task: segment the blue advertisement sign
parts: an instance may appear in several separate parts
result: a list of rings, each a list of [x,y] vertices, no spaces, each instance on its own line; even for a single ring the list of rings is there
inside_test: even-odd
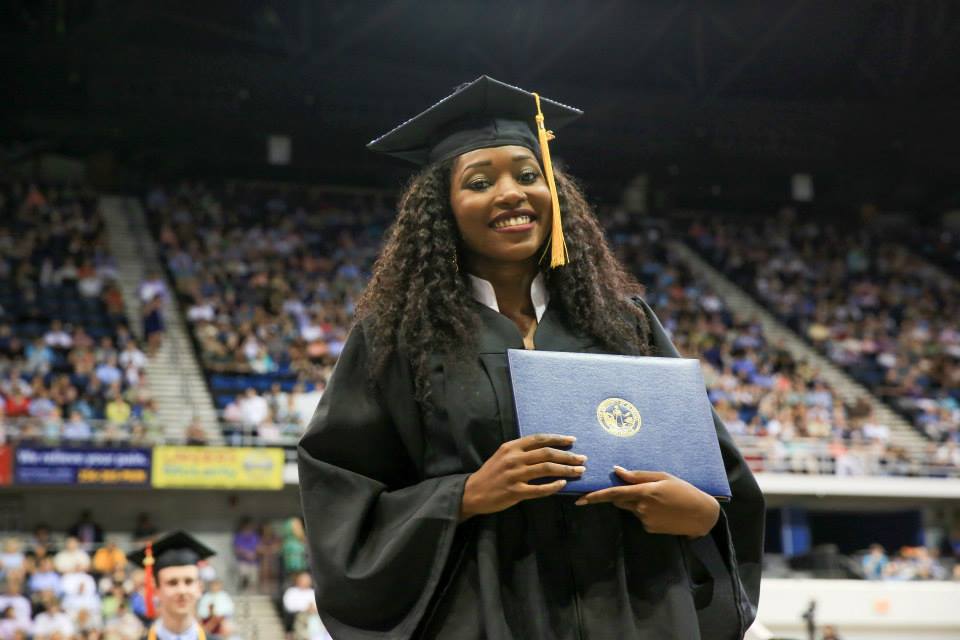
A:
[[[15,453],[14,483],[26,485],[150,486],[151,449],[89,448],[54,448],[18,446]]]

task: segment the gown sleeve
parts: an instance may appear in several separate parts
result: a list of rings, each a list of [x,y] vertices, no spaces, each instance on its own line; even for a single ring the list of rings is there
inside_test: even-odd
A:
[[[765,500],[756,481],[716,411],[712,409],[714,423],[732,494],[731,501],[722,504],[720,517],[711,534],[689,543],[697,564],[691,573],[708,572],[713,581],[719,583],[713,591],[715,596],[698,611],[702,631],[713,630],[707,637],[717,637],[716,628],[724,626],[725,612],[722,607],[724,598],[719,595],[729,592],[736,604],[740,628],[738,637],[742,637],[755,619],[759,600],[761,571],[765,524]],[[642,308],[648,319],[656,355],[664,357],[681,357],[649,305],[638,296],[633,300]]]
[[[369,381],[369,353],[360,323],[352,330],[308,429],[298,445],[298,461],[301,496],[318,610],[331,635],[339,639],[403,639],[411,637],[435,590],[451,549],[458,522],[463,491],[467,473],[424,479],[418,468],[424,454],[419,410],[415,402],[410,371],[396,358],[376,384]]]

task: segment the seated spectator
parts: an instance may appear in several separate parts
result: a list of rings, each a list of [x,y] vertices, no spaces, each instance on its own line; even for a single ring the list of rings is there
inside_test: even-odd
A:
[[[0,612],[0,640],[26,640],[32,628],[32,623],[28,621],[24,621],[17,618],[16,612],[13,607],[8,607]]]
[[[117,607],[116,614],[108,619],[104,629],[108,637],[111,637],[117,640],[140,640],[145,632],[145,628],[143,623],[130,609],[126,602],[120,602]]]
[[[252,388],[248,388],[245,393],[240,405],[243,425],[256,429],[262,423],[268,419],[270,413],[268,404],[265,398],[257,394],[256,390]]]
[[[80,572],[89,570],[91,561],[88,553],[81,548],[79,540],[74,536],[69,536],[66,541],[65,548],[59,552],[54,557],[54,565],[57,571],[63,574],[75,572]]]
[[[108,621],[117,615],[121,605],[126,603],[128,599],[128,595],[121,584],[110,581],[110,585],[105,590],[101,581],[100,590],[102,595],[101,602],[101,615],[103,619]]]
[[[28,591],[32,597],[41,593],[41,592],[48,591],[59,595],[62,591],[62,579],[61,574],[54,570],[54,561],[52,557],[44,557],[40,562],[37,568],[30,576],[27,583]]]
[[[194,417],[185,430],[185,444],[193,446],[203,446],[207,444],[208,440],[205,428],[199,418]]]
[[[0,594],[0,610],[5,610],[9,608],[15,610],[15,619],[29,625],[31,620],[32,608],[30,601],[21,593],[21,583],[14,579],[8,579],[5,583],[3,594]]]
[[[119,394],[115,394],[107,404],[105,410],[105,416],[107,421],[117,426],[124,425],[130,420],[132,412],[131,405]]]
[[[69,420],[63,425],[62,438],[69,444],[80,444],[92,442],[94,434],[93,430],[89,423],[83,418],[81,413],[75,410],[71,412]]]
[[[16,538],[11,537],[6,539],[3,544],[3,549],[0,555],[0,570],[5,579],[15,579],[22,582],[25,571],[25,556],[21,549],[20,541]]]
[[[75,632],[76,627],[68,614],[63,611],[58,600],[51,597],[44,605],[44,610],[35,617],[33,624],[33,632],[35,640],[53,640],[59,633],[61,638],[70,638]]]
[[[91,577],[90,581],[78,582],[75,591],[70,591],[65,583],[64,595],[62,605],[64,612],[68,614],[76,627],[81,630],[96,629],[102,628],[101,609],[101,602]],[[89,574],[79,574],[89,578]]]
[[[869,580],[879,580],[883,579],[887,565],[889,561],[881,544],[872,544],[869,549],[869,553],[863,556],[861,563],[865,577]]]
[[[73,571],[62,574],[61,586],[62,592],[65,597],[74,596],[88,596],[91,594],[97,594],[96,584],[92,575],[84,571]]]
[[[108,538],[105,544],[98,549],[95,553],[92,562],[92,569],[95,574],[103,575],[108,574],[113,574],[118,571],[123,571],[127,563],[126,554],[116,545],[116,540],[112,538]]]
[[[132,365],[136,370],[144,370],[148,364],[148,360],[146,356],[138,347],[134,341],[129,341],[125,346],[118,359],[119,363],[125,370]]]
[[[213,636],[229,636],[232,632],[232,618],[234,614],[234,603],[229,594],[223,590],[222,580],[216,579],[209,583],[208,589],[199,600],[197,607],[198,615],[205,632]]]

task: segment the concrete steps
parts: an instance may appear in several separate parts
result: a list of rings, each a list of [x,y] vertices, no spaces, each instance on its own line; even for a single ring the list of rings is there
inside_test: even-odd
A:
[[[916,431],[910,424],[842,370],[814,349],[783,324],[745,292],[735,285],[688,246],[681,241],[669,241],[670,247],[687,265],[695,276],[708,283],[725,302],[731,311],[741,316],[758,319],[762,325],[767,340],[774,344],[781,344],[797,359],[803,359],[818,367],[824,379],[838,392],[845,402],[851,403],[863,397],[874,409],[876,418],[890,427],[890,443],[905,448],[912,458],[921,458],[929,441]]]
[[[235,606],[234,625],[234,638],[240,638],[244,640],[283,640],[285,636],[282,621],[272,600],[267,595],[238,595],[233,597]]]
[[[218,417],[207,386],[202,369],[197,361],[172,283],[166,282],[170,296],[164,312],[165,334],[161,348],[150,360],[147,369],[147,384],[156,403],[160,420],[164,426],[167,441],[183,441],[186,427],[194,417],[198,417],[212,443],[222,442],[218,422]],[[138,336],[142,336],[141,302],[138,293],[139,285],[149,273],[164,274],[158,250],[147,225],[143,210],[137,199],[118,196],[103,196],[100,202],[100,209],[106,223],[110,248],[116,260],[120,284],[124,298],[128,322]]]

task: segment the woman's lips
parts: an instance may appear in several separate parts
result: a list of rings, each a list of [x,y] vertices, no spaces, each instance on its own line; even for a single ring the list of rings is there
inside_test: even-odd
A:
[[[525,212],[521,213],[517,213],[505,215],[501,214],[489,225],[494,231],[506,233],[514,233],[528,231],[532,229],[535,225],[536,217]]]
[[[517,233],[529,231],[533,229],[535,225],[533,221],[528,223],[500,228],[494,228],[494,231],[501,233]]]

